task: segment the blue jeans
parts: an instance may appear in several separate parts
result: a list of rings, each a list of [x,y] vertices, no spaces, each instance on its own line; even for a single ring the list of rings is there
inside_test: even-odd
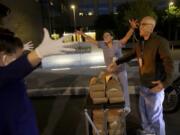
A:
[[[160,91],[162,92],[154,93],[150,92],[150,89],[142,86],[141,85],[140,89],[139,106],[141,119],[142,121],[142,127],[145,132],[150,133],[155,133],[157,135],[165,135],[165,125],[163,117],[163,106],[162,106],[164,98],[164,90]]]
[[[124,95],[125,101],[125,105],[126,107],[130,107],[129,90],[128,92],[128,82],[127,71],[125,70],[122,71],[118,73],[118,78],[123,88]]]

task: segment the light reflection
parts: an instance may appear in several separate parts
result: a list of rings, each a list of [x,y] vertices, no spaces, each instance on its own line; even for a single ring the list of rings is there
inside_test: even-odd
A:
[[[93,69],[102,68],[106,68],[106,66],[92,66],[89,68]]]
[[[83,67],[87,67],[100,66],[104,66],[104,59],[102,50],[97,48],[92,48],[91,51],[82,53],[81,52],[79,53],[65,54],[61,55],[63,54],[49,56],[43,59],[42,62],[42,67],[45,68],[66,68]],[[80,46],[87,46],[87,43],[81,43]]]
[[[70,70],[72,68],[54,68],[50,70],[54,71],[61,71]]]

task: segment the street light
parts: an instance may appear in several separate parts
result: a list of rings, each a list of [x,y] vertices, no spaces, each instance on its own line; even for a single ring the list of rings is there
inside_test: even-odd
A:
[[[75,12],[76,6],[75,5],[71,5],[71,9],[73,10],[74,22],[74,29],[76,29],[76,19]]]
[[[168,15],[167,13],[168,17],[168,21],[169,19],[168,24],[168,32],[169,30],[168,35],[168,39],[170,39],[171,35],[171,23],[169,23],[173,20],[171,20],[171,16],[173,12],[172,11],[173,5],[174,7],[174,2],[173,1],[169,1],[168,6]]]
[[[170,3],[169,1],[169,7],[173,6],[174,4],[175,3],[171,1]]]

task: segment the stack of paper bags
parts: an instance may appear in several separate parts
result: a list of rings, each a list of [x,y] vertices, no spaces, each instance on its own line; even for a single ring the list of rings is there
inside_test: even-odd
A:
[[[109,100],[109,103],[119,103],[124,101],[124,97],[123,90],[120,83],[119,82],[116,76],[112,74],[109,74],[105,72],[101,72],[98,76],[99,77],[92,77],[89,83],[89,93],[92,100],[94,104],[96,104],[107,103]]]
[[[122,89],[121,85],[116,77],[112,76],[108,76],[106,79],[106,95],[109,101],[109,103],[119,103],[124,101],[123,89]]]
[[[107,102],[108,100],[106,96],[105,95],[105,80],[101,78],[93,77],[92,77],[89,84],[89,93],[92,100],[94,104],[108,103]]]
[[[109,135],[124,135],[125,129],[125,116],[123,110],[124,109],[110,109],[109,108],[107,117],[108,125],[108,129]]]
[[[102,109],[96,109],[94,110],[93,111],[93,121],[97,129],[98,129],[99,135],[105,135],[104,128],[105,121],[104,110]],[[93,128],[93,135],[97,135],[96,134],[94,130]]]

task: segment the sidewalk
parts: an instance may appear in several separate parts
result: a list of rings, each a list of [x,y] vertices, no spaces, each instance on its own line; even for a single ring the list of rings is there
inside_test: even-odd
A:
[[[28,92],[30,96],[39,96],[58,95],[80,95],[87,94],[88,89],[89,81],[92,76],[96,76],[104,69],[95,69],[79,68],[77,69],[76,68],[66,71],[62,71],[46,69],[38,69],[36,70],[30,75],[26,78],[26,83],[28,88]],[[135,93],[134,89],[139,83],[138,67],[136,66],[131,66],[127,66],[127,67],[129,86],[129,91],[132,95],[133,94]]]

